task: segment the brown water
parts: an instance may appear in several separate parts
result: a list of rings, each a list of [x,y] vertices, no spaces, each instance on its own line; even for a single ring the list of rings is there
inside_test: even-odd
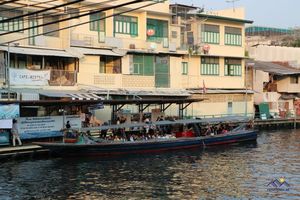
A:
[[[140,155],[129,157],[106,159],[95,158],[77,159],[48,158],[40,160],[11,161],[0,164],[0,200],[32,199],[155,199],[296,199],[300,199],[300,131],[282,130],[274,132],[261,132],[256,143],[210,149],[200,149],[185,151],[179,151],[153,155]],[[283,176],[287,184],[277,188],[267,184]]]

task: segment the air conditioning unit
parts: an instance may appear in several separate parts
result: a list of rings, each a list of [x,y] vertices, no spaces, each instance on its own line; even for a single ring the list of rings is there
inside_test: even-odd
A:
[[[130,44],[129,47],[129,49],[135,49],[135,44]]]

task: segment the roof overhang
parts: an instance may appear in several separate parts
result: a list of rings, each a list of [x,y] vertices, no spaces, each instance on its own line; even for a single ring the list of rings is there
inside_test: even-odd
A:
[[[285,67],[285,66],[270,62],[261,61],[253,60],[246,60],[246,65],[249,67],[251,67],[256,70],[260,70],[265,72],[277,75],[285,76],[290,75],[295,75],[300,74],[300,70],[295,68],[289,67]]]
[[[0,50],[9,52],[11,53],[28,55],[45,56],[52,56],[63,57],[72,58],[76,58],[78,57],[64,50],[53,49],[37,48],[28,47],[10,46],[11,47],[5,46],[0,46]]]
[[[211,15],[205,14],[199,13],[201,14],[195,14],[199,17],[205,18],[207,19],[211,19],[224,21],[228,21],[233,22],[247,24],[245,23],[252,24],[253,22],[252,20],[248,20],[236,18],[225,17],[223,16]]]
[[[84,55],[98,55],[115,56],[121,57],[123,56],[127,53],[125,52],[116,52],[111,49],[107,49],[93,48],[74,47],[71,47],[71,49],[80,53]]]

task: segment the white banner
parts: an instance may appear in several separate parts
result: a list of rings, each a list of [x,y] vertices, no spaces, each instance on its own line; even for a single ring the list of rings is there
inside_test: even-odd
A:
[[[46,117],[27,117],[19,118],[18,121],[18,129],[21,139],[27,139],[38,138],[49,137],[62,136],[61,128],[65,128],[62,121],[65,123],[70,120],[71,128],[81,128],[81,123],[80,116],[65,116],[65,118],[63,121],[63,116],[48,116]]]
[[[0,129],[11,129],[12,127],[12,119],[0,119]]]
[[[48,85],[48,81],[50,80],[50,70],[36,70],[20,69],[16,69],[10,68],[9,71],[9,80],[11,85],[26,85],[43,86]]]

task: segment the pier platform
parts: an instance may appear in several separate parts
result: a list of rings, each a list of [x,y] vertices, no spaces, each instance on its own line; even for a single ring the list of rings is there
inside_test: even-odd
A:
[[[29,157],[32,157],[45,155],[49,155],[49,150],[41,148],[41,147],[37,145],[27,144],[26,145],[18,146],[12,147],[14,146],[6,146],[0,147],[0,160],[9,159]]]

